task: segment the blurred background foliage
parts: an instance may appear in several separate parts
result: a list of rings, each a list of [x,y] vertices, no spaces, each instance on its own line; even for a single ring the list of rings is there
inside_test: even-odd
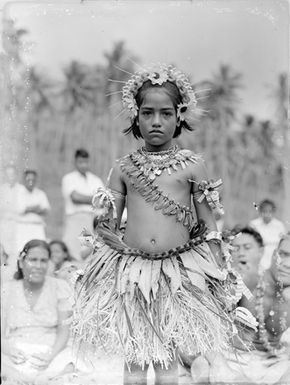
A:
[[[34,67],[28,67],[20,57],[23,48],[22,37],[29,31],[16,29],[11,20],[4,20],[3,45],[6,53],[0,55],[1,141],[1,170],[8,163],[12,162],[18,167],[20,179],[24,168],[36,168],[39,174],[39,186],[46,191],[52,206],[52,211],[48,219],[48,237],[61,237],[63,206],[60,187],[62,175],[73,169],[73,155],[76,148],[83,147],[91,153],[91,170],[105,181],[114,160],[141,145],[131,136],[124,136],[122,130],[128,126],[121,102],[121,87],[131,73],[138,69],[139,59],[129,50],[124,41],[116,42],[110,52],[103,53],[107,64],[90,65],[74,60],[63,69],[63,79],[56,79]],[[265,90],[277,108],[272,120],[262,121],[253,115],[245,114],[240,107],[239,92],[243,86],[243,74],[235,71],[229,63],[220,66],[212,76],[193,85],[199,100],[199,106],[204,112],[195,123],[195,133],[185,133],[177,140],[180,146],[204,154],[210,178],[223,178],[222,198],[226,214],[226,222],[229,226],[245,223],[257,215],[256,204],[265,197],[273,199],[278,207],[278,215],[290,227],[290,188],[289,169],[290,139],[288,119],[289,95],[287,74],[277,74],[277,82]]]

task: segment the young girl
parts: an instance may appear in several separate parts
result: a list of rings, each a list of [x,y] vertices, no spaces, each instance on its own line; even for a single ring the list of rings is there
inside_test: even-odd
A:
[[[132,125],[126,132],[144,140],[144,147],[120,159],[109,174],[108,190],[99,190],[93,200],[93,205],[104,210],[98,230],[104,244],[97,252],[85,272],[75,313],[74,328],[76,338],[87,347],[86,343],[104,347],[108,351],[115,352],[123,351],[125,357],[124,384],[146,384],[147,367],[152,361],[155,371],[155,384],[178,384],[177,349],[185,354],[202,354],[210,350],[220,351],[227,348],[234,332],[234,303],[238,296],[234,291],[229,292],[229,286],[234,287],[238,278],[229,269],[225,256],[221,251],[221,234],[217,232],[211,209],[219,206],[218,195],[215,189],[221,182],[209,182],[206,173],[204,163],[201,157],[188,150],[182,150],[172,143],[183,129],[191,130],[189,122],[196,109],[195,95],[189,82],[183,74],[171,66],[162,66],[136,73],[123,88],[123,103],[129,112]],[[127,223],[124,235],[120,235],[119,226],[126,199],[127,203]]]

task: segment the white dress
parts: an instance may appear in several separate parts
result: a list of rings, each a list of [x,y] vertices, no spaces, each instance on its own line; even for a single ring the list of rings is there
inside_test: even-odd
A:
[[[14,371],[20,373],[25,379],[32,379],[42,373],[31,365],[33,359],[31,354],[48,352],[53,345],[57,334],[57,327],[59,322],[58,317],[59,312],[67,311],[72,309],[72,293],[71,289],[65,281],[51,277],[46,276],[42,291],[34,307],[30,307],[25,297],[23,285],[23,280],[14,280],[4,283],[2,290],[2,315],[5,328],[2,332],[9,342],[10,346],[20,349],[25,355],[27,359],[24,363],[15,365],[6,354],[2,354],[2,373]],[[69,363],[72,362],[71,349],[67,347],[63,350],[55,357],[46,370],[47,373],[57,373]]]

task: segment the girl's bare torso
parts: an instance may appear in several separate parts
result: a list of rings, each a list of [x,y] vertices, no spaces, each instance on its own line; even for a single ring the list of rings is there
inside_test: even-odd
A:
[[[152,202],[146,202],[144,198],[131,185],[129,177],[122,175],[122,179],[126,189],[127,195],[127,224],[124,236],[124,241],[131,247],[138,248],[144,251],[154,253],[161,252],[185,243],[189,240],[189,229],[181,223],[176,221],[175,215],[164,215],[161,210],[155,210]],[[165,171],[154,181],[165,194],[179,204],[191,207],[191,193],[192,185],[187,179],[194,179],[194,170],[196,166],[193,163],[184,170],[180,169],[174,172],[170,175]]]

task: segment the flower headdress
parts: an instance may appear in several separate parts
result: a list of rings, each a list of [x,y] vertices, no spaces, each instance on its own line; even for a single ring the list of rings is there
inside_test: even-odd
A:
[[[197,102],[195,94],[189,81],[183,73],[174,67],[170,65],[159,64],[143,70],[136,72],[127,82],[123,88],[122,93],[122,101],[125,108],[127,108],[132,124],[138,113],[138,107],[136,101],[136,96],[139,90],[146,81],[151,81],[152,85],[161,85],[167,81],[176,85],[180,93],[182,101],[177,107],[177,118],[181,121],[187,121],[196,111],[196,106]]]

